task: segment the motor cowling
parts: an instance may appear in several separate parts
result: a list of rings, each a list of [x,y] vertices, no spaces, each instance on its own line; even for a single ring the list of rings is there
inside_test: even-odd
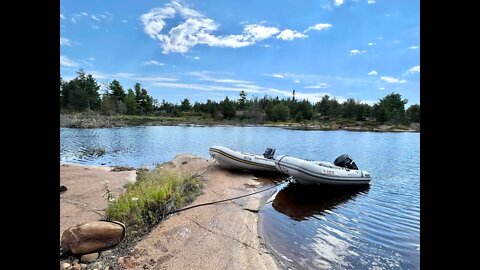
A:
[[[355,170],[358,170],[358,168],[354,161],[353,160],[350,155],[346,154],[342,154],[335,159],[334,164],[337,166]]]
[[[266,159],[274,159],[275,150],[277,149],[273,148],[266,148],[266,149],[263,155]]]

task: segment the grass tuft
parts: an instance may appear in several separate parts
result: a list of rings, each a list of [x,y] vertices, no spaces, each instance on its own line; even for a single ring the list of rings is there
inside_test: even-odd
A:
[[[127,184],[125,193],[109,204],[106,210],[107,219],[120,221],[128,226],[126,227],[145,228],[154,225],[161,221],[166,213],[176,210],[191,202],[201,193],[202,185],[198,175],[191,173],[158,167],[152,171],[140,170],[137,174],[137,181],[132,184]]]

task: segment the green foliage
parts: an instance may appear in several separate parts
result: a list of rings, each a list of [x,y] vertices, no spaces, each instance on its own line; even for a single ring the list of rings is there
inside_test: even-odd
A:
[[[135,225],[143,227],[158,223],[166,213],[176,210],[191,202],[200,194],[202,185],[199,179],[190,173],[173,170],[163,169],[159,167],[151,171],[139,171],[137,174],[137,181],[133,184],[128,184],[126,192],[115,200],[110,200],[109,204],[106,210],[106,215],[109,220],[116,220],[128,225]]]
[[[127,94],[125,99],[126,111],[127,114],[132,115],[136,114],[137,111],[136,96],[132,89],[128,89],[128,94]]]
[[[405,111],[404,107],[408,100],[402,99],[400,94],[392,93],[379,100],[380,102],[374,106],[375,116],[378,122],[382,122],[391,121],[394,123],[399,123],[403,121],[405,117]]]
[[[411,122],[420,122],[420,105],[416,104],[412,105],[406,110],[406,118]]]
[[[295,121],[299,123],[303,121],[303,117],[301,112],[298,112],[295,117]]]
[[[245,110],[246,103],[246,99],[247,95],[245,91],[243,91],[243,90],[239,92],[240,100],[239,98],[238,107],[240,110]]]
[[[279,103],[279,104],[274,105],[271,112],[271,117],[270,119],[276,122],[277,121],[287,121],[287,120],[289,117],[290,111],[288,107],[284,104],[283,103]]]
[[[222,113],[224,118],[229,119],[233,118],[236,114],[236,109],[235,111],[234,105],[232,101],[230,101],[228,97],[224,97],[226,98],[220,103],[221,114]]]
[[[188,98],[186,98],[181,102],[180,109],[182,111],[190,111],[191,109],[190,100],[189,102]]]
[[[81,68],[77,73],[77,77],[72,80],[68,82],[64,82],[62,78],[60,79],[61,99],[61,106],[67,109],[71,109],[75,111],[94,110],[98,109],[100,105],[100,100],[98,92],[100,88],[95,79],[90,75],[86,76],[83,70]]]
[[[119,81],[115,80],[113,80],[112,83],[109,84],[108,88],[110,92],[110,95],[116,99],[116,100],[124,102],[125,100],[126,94],[122,86]]]
[[[372,106],[350,99],[340,104],[337,100],[326,95],[318,102],[313,104],[307,100],[298,100],[292,97],[283,98],[266,96],[259,98],[254,96],[248,100],[246,91],[240,91],[238,100],[231,100],[227,97],[220,103],[209,99],[205,102],[196,101],[193,106],[188,98],[184,98],[179,105],[162,100],[160,104],[150,96],[140,83],[135,83],[133,90],[129,89],[126,94],[118,79],[106,85],[106,92],[101,99],[98,93],[100,87],[91,75],[87,75],[80,69],[76,78],[70,81],[64,81],[60,75],[60,104],[62,112],[79,112],[91,110],[98,111],[108,115],[119,114],[170,117],[197,117],[205,120],[210,119],[235,119],[244,121],[260,123],[266,120],[273,121],[299,121],[318,119],[324,120],[344,118],[359,121],[365,121],[374,118],[378,122],[388,122],[394,124],[403,124],[420,121],[420,105],[413,105],[405,112],[406,99],[402,99],[400,94],[391,93]],[[189,113],[193,111],[195,115]]]

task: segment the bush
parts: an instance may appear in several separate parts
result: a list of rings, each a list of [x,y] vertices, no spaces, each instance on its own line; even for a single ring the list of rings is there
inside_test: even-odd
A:
[[[133,184],[128,184],[126,192],[118,198],[110,202],[106,210],[106,215],[109,220],[116,220],[122,222],[127,225],[134,225],[144,227],[156,224],[169,212],[176,210],[193,201],[201,192],[202,185],[199,179],[195,175],[172,170],[168,170],[159,167],[151,171],[142,170],[138,172],[137,182]]]

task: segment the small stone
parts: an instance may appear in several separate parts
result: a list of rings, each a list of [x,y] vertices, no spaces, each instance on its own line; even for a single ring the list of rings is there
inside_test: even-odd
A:
[[[60,193],[67,191],[67,187],[63,185],[60,185]]]
[[[181,164],[183,165],[188,163],[188,161],[184,160],[186,161],[182,161]]]
[[[96,252],[94,253],[85,254],[80,257],[80,261],[83,262],[87,262],[87,263],[95,261],[99,256],[99,253]]]
[[[143,269],[149,269],[150,268],[149,265],[145,264],[144,263]]]
[[[107,266],[103,269],[106,270],[110,270],[110,266]]]
[[[71,267],[71,265],[70,264],[65,262],[65,263],[62,264],[62,269],[67,269]]]
[[[123,264],[124,262],[124,257],[119,257],[117,261],[118,264]]]
[[[74,270],[81,270],[81,266],[78,264],[74,264],[71,269]]]
[[[86,269],[87,265],[88,264],[81,263],[80,265],[81,269]]]

